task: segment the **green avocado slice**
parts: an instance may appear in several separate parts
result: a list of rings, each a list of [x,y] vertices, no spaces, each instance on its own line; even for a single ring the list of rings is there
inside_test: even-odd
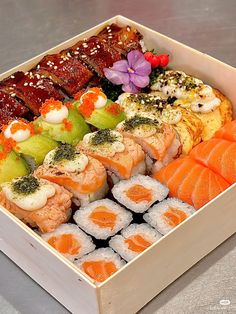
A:
[[[34,121],[34,126],[35,124],[36,130],[40,130],[41,134],[46,136],[54,140],[64,143],[75,145],[81,140],[82,140],[85,134],[90,132],[90,128],[89,127],[86,123],[84,119],[79,113],[77,109],[78,108],[70,108],[69,110],[69,114],[67,120],[70,125],[71,125],[71,129],[66,129],[63,123],[53,124],[45,121],[40,117]]]
[[[6,158],[0,160],[0,184],[6,182],[10,181],[14,178],[27,175],[29,174],[29,169],[24,159],[23,159],[19,156],[13,151],[11,151],[11,152],[7,154]],[[0,146],[0,152],[3,150],[1,144]]]
[[[15,151],[20,154],[26,159],[28,163],[30,163],[31,168],[35,166],[37,166],[43,163],[45,157],[48,152],[54,149],[58,146],[58,143],[52,139],[49,138],[40,134],[35,134],[26,140],[17,144]]]
[[[95,109],[89,118],[85,118],[85,121],[99,129],[104,129],[108,128],[113,129],[117,126],[117,124],[124,120],[125,120],[126,117],[124,112],[122,111],[115,115],[108,111],[107,110],[109,107],[113,102],[112,101],[108,99],[106,104],[103,108]],[[74,104],[78,107],[80,106],[80,102],[76,101]]]

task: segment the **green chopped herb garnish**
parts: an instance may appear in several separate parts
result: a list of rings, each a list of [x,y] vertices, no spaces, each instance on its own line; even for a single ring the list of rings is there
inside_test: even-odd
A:
[[[31,175],[27,176],[25,176],[12,183],[12,185],[13,191],[19,194],[27,195],[33,193],[38,189],[40,185],[39,180]]]
[[[145,106],[144,110],[146,111],[149,110],[153,110],[154,108],[157,110],[162,111],[167,104],[168,104],[166,99],[159,98],[161,97],[150,94],[140,93],[138,94],[133,94],[129,95],[127,99],[132,102]]]
[[[106,143],[112,143],[116,141],[118,137],[113,134],[112,133],[110,129],[101,129],[94,134],[91,139],[91,144],[94,145],[100,145]]]
[[[146,125],[159,126],[159,122],[157,120],[146,117],[143,117],[136,115],[135,116],[129,119],[124,122],[124,130],[126,131],[131,130],[141,125]]]
[[[75,147],[69,144],[63,144],[56,148],[55,153],[53,158],[53,162],[57,162],[63,160],[73,160],[75,158],[76,152]]]

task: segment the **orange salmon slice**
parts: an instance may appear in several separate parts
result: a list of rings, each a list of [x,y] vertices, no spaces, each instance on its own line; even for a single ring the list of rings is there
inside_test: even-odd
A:
[[[88,275],[93,279],[99,282],[102,282],[112,275],[114,273],[117,271],[117,268],[115,264],[111,261],[108,261],[101,260],[97,261],[89,261],[83,262],[82,267],[84,272]]]
[[[153,244],[151,242],[146,240],[142,235],[137,234],[137,235],[130,236],[130,237],[125,240],[125,242],[128,246],[129,250],[133,251],[137,253],[141,253],[142,252],[147,248]]]
[[[177,226],[179,224],[185,220],[188,216],[184,211],[177,209],[173,208],[169,208],[163,215],[163,217],[167,224],[168,224],[173,227]]]
[[[152,199],[152,190],[150,189],[148,189],[141,185],[137,184],[132,186],[126,191],[126,196],[134,202],[139,203],[145,201],[150,202]]]
[[[114,229],[114,228],[116,224],[117,214],[114,213],[106,207],[104,206],[99,206],[93,210],[89,217],[92,221],[95,224],[102,228],[109,228]]]
[[[53,236],[50,238],[49,238],[47,242],[54,248],[61,253],[66,254],[75,255],[79,254],[81,246],[80,245],[79,241],[71,234],[64,234],[57,236]]]

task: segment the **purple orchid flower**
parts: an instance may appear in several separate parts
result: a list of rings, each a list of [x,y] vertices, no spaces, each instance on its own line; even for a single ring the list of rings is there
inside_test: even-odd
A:
[[[145,58],[142,52],[138,50],[133,50],[127,54],[127,60],[122,60],[115,62],[111,68],[104,68],[104,73],[107,79],[116,85],[122,85],[122,90],[125,92],[136,93],[140,91],[140,89],[146,87],[150,82],[149,76],[151,72],[151,65]]]

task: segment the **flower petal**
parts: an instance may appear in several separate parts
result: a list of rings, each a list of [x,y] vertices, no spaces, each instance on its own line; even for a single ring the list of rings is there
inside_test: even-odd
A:
[[[144,76],[149,75],[151,72],[151,66],[150,62],[147,61],[142,53],[138,50],[134,50],[130,52],[129,51],[127,58],[128,58],[129,66],[138,74]]]
[[[116,61],[115,64],[114,62],[112,68],[110,69],[116,70],[122,72],[127,72],[129,67],[128,62],[127,60],[118,60],[120,61]]]
[[[129,75],[130,74],[126,73],[111,69],[112,68],[105,68],[103,69],[105,77],[114,84],[117,85],[124,84],[128,84],[129,82]]]
[[[127,84],[122,85],[122,89],[124,92],[131,93],[137,93],[141,90],[137,87],[136,87],[131,81]]]
[[[146,87],[149,83],[150,80],[148,76],[141,76],[134,73],[135,74],[130,74],[130,81],[135,85],[140,88],[142,88]]]

